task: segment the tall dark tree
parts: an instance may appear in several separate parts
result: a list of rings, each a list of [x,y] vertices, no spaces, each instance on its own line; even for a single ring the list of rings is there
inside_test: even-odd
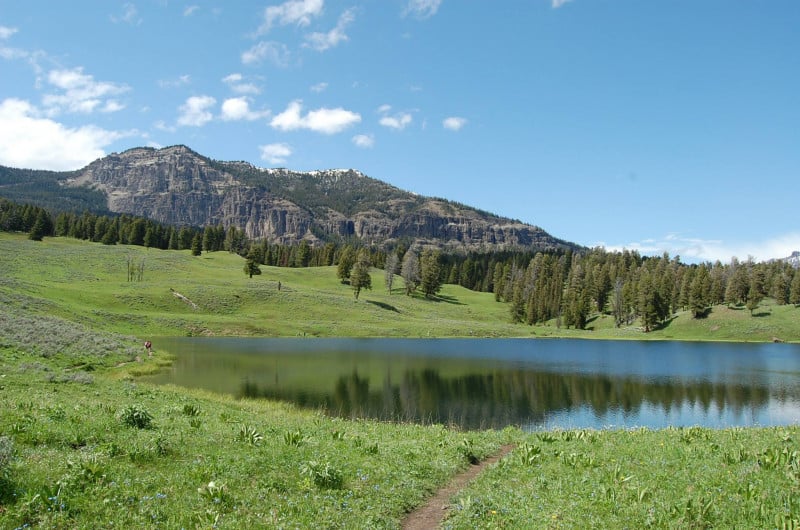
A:
[[[368,249],[362,248],[358,253],[350,274],[350,284],[356,299],[357,300],[362,289],[366,289],[371,290],[372,286],[371,282],[370,269],[371,265],[369,253]]]
[[[192,256],[200,256],[202,252],[203,236],[198,232],[194,236],[191,243],[191,252]]]
[[[424,294],[428,299],[440,291],[442,284],[440,251],[428,248],[424,251],[420,260],[420,286]]]
[[[29,239],[35,241],[41,241],[45,236],[50,235],[52,223],[46,210],[40,208],[36,216],[29,233]]]
[[[347,283],[351,275],[351,270],[355,262],[357,256],[352,246],[346,245],[342,250],[338,257],[337,276],[341,281],[343,283]]]
[[[796,306],[800,306],[800,269],[794,271],[790,286],[789,299],[789,303],[793,304]]]
[[[251,279],[253,275],[261,275],[261,270],[259,264],[258,253],[254,245],[248,253],[246,259],[244,267],[244,273],[247,274]]]

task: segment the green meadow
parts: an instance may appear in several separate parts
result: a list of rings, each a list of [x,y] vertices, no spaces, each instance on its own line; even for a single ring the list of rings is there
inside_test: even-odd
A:
[[[406,514],[460,471],[509,444],[515,449],[452,497],[443,528],[800,528],[800,427],[713,430],[702,428],[607,431],[581,430],[528,433],[512,427],[499,431],[461,431],[451,426],[343,420],[276,402],[239,400],[213,393],[145,384],[136,377],[169,364],[168,351],[148,358],[141,344],[146,338],[170,335],[476,337],[528,337],[548,335],[645,339],[797,341],[800,334],[796,307],[765,304],[755,312],[717,307],[703,320],[678,315],[665,328],[645,335],[636,327],[615,329],[605,316],[594,319],[589,332],[509,324],[507,305],[495,302],[492,295],[446,285],[437,301],[384,292],[382,271],[373,271],[373,288],[355,300],[350,289],[337,281],[334,268],[286,269],[262,267],[263,275],[246,278],[241,257],[221,252],[192,257],[189,253],[97,244],[59,238],[33,242],[20,235],[0,234],[0,513],[1,528],[399,528]],[[140,266],[141,277],[128,282],[128,264]]]

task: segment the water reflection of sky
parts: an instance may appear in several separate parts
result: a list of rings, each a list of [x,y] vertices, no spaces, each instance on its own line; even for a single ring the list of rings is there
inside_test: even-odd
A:
[[[767,403],[756,407],[738,407],[722,406],[717,402],[713,402],[708,406],[695,402],[684,401],[678,406],[666,407],[644,401],[637,410],[631,412],[615,408],[599,415],[592,407],[584,405],[574,409],[552,412],[542,421],[534,421],[522,427],[526,430],[575,429],[580,428],[617,429],[632,429],[642,427],[657,429],[669,427],[686,427],[698,425],[713,428],[723,428],[747,426],[771,426],[790,425],[800,423],[800,400],[783,401],[771,398]]]

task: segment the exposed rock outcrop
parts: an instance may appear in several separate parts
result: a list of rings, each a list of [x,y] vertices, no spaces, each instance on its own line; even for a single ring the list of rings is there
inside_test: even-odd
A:
[[[86,186],[106,194],[110,211],[147,217],[166,224],[199,226],[210,225],[235,226],[244,230],[248,237],[286,243],[332,236],[357,237],[367,242],[378,243],[401,239],[408,239],[443,247],[470,249],[484,249],[514,247],[533,247],[538,249],[575,248],[573,244],[552,237],[540,228],[496,216],[452,202],[415,195],[366,176],[355,170],[333,170],[310,172],[295,172],[284,169],[262,169],[243,162],[217,162],[202,156],[182,145],[162,149],[136,148],[95,161],[69,180],[70,186]]]

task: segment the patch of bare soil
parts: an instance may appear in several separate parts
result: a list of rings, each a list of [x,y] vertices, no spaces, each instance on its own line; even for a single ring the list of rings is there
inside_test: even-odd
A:
[[[425,503],[406,516],[401,526],[405,530],[425,530],[439,528],[450,506],[450,500],[456,493],[462,489],[474,478],[489,466],[493,465],[514,449],[514,445],[504,445],[498,453],[470,467],[466,470],[453,478],[446,486],[439,490]]]

